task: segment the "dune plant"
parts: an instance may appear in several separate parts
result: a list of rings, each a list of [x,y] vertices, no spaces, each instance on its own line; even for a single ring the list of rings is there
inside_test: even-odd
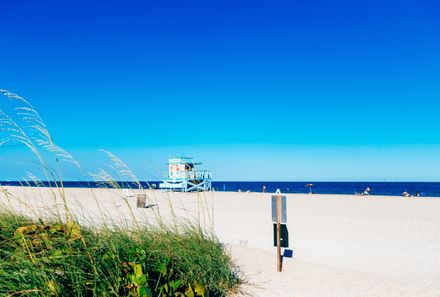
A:
[[[199,223],[180,221],[173,215],[170,223],[161,217],[160,212],[153,209],[151,215],[152,224],[138,221],[130,201],[124,200],[131,217],[125,225],[112,225],[105,219],[106,213],[100,208],[99,201],[95,199],[102,216],[101,225],[81,224],[71,210],[62,177],[62,162],[73,164],[79,171],[88,176],[73,156],[54,143],[47,127],[35,108],[26,99],[5,90],[0,91],[5,97],[18,104],[12,116],[0,108],[0,145],[18,144],[28,148],[36,158],[44,180],[51,183],[43,183],[33,173],[28,173],[29,181],[24,181],[22,186],[45,187],[58,207],[49,215],[35,211],[26,201],[32,201],[32,197],[21,198],[0,186],[0,280],[0,296],[212,296],[224,296],[238,287],[239,281],[230,258],[213,233],[205,229],[207,215],[200,209],[207,205],[205,195],[199,195]],[[110,167],[116,176],[102,169],[91,175],[105,188],[121,191],[122,184],[116,181],[124,179],[139,190],[146,191],[133,173],[123,161],[110,152],[102,150],[110,160]],[[10,206],[17,200],[27,211],[20,214]],[[53,157],[52,161],[47,160],[46,153]],[[171,214],[173,205],[170,200]],[[91,189],[92,197],[96,197]]]

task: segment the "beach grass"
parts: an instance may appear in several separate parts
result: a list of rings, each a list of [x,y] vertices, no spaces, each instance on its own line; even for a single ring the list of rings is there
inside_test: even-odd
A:
[[[237,288],[239,280],[234,271],[231,260],[215,237],[208,236],[196,228],[186,228],[181,232],[162,229],[155,230],[148,227],[131,230],[123,229],[95,229],[81,226],[72,221],[66,223],[56,219],[48,221],[36,220],[9,212],[1,212],[0,217],[0,296],[223,296]]]
[[[179,225],[176,217],[167,220],[153,210],[149,223],[140,224],[128,200],[121,197],[129,210],[126,220],[127,224],[106,224],[106,214],[102,211],[101,224],[95,225],[91,222],[81,225],[77,217],[71,211],[63,184],[62,163],[72,164],[82,172],[80,164],[73,156],[54,143],[46,126],[35,108],[24,98],[5,90],[0,90],[1,94],[20,105],[14,109],[15,114],[9,114],[0,109],[0,146],[7,144],[17,144],[29,149],[40,168],[40,178],[31,173],[29,181],[23,181],[23,186],[43,186],[40,180],[51,181],[46,192],[57,206],[49,214],[37,212],[23,201],[31,201],[38,197],[16,197],[0,186],[4,199],[0,214],[0,296],[190,296],[225,296],[230,292],[237,291],[240,281],[230,257],[211,230],[202,227],[201,221],[208,209],[200,209],[197,223],[179,220]],[[143,190],[138,180],[125,163],[110,152],[103,150],[112,163],[113,175],[100,168],[96,174],[85,174],[101,182],[103,187],[121,190],[117,179],[139,184],[139,190]],[[4,206],[13,204],[13,200],[19,201],[24,208],[21,213]]]

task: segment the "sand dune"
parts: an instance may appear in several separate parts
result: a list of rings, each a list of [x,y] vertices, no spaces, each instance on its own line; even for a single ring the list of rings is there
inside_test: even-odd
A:
[[[146,191],[150,204],[158,204],[149,209],[137,209],[134,196],[126,199],[133,208],[137,221],[155,224],[155,212],[160,212],[161,218],[170,223],[174,218],[182,222],[188,219],[214,231],[230,252],[248,282],[243,288],[250,296],[357,296],[440,296],[440,198],[408,198],[377,196],[364,197],[345,195],[287,195],[287,218],[290,241],[289,250],[293,251],[293,257],[283,259],[283,273],[276,272],[276,258],[272,231],[270,194],[217,192],[203,193],[164,193],[157,191]],[[104,189],[65,189],[70,209],[83,223],[99,225],[104,219],[115,224],[132,224],[130,212],[121,191]],[[55,212],[55,205],[62,202],[57,194],[53,196],[48,189],[8,187],[8,195],[0,193],[0,203],[7,207],[38,216]]]

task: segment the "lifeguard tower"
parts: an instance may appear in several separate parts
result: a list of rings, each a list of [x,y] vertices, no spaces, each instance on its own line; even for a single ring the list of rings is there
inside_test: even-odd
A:
[[[203,163],[196,163],[192,157],[180,157],[178,158],[170,158],[168,162],[168,172],[163,182],[159,186],[160,189],[170,191],[180,191],[184,192],[199,191],[210,191],[212,186],[212,172],[204,170],[198,170],[195,165],[200,165]]]

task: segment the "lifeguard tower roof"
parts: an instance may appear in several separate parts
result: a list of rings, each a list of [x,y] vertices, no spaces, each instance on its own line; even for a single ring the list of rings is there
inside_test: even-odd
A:
[[[159,186],[162,190],[177,191],[182,191],[186,192],[193,191],[207,191],[211,190],[212,182],[212,172],[204,170],[200,170],[195,166],[203,164],[195,161],[193,157],[174,157],[168,159],[168,171],[165,175],[164,181]]]
[[[180,164],[182,163],[196,165],[200,165],[203,163],[199,162],[194,162],[194,158],[192,157],[173,157],[168,160],[168,164]]]

